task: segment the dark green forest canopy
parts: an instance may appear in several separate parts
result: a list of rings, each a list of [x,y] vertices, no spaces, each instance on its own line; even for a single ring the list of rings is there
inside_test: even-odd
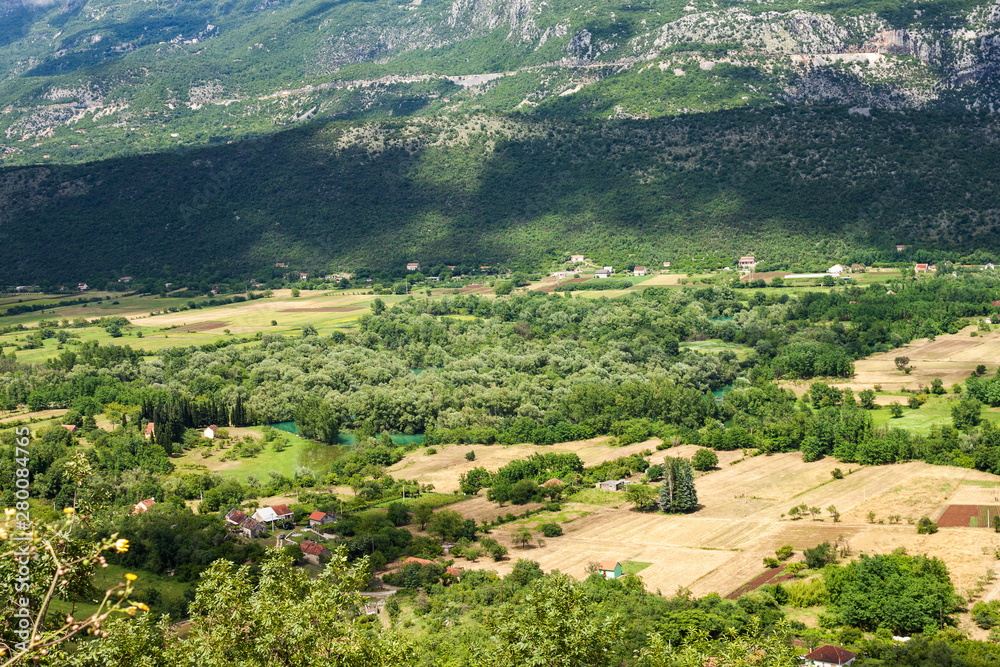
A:
[[[768,265],[788,267],[843,258],[853,251],[893,260],[896,243],[958,256],[997,247],[998,196],[993,165],[1000,163],[996,120],[991,117],[932,113],[849,115],[843,106],[725,112],[643,121],[504,120],[496,130],[487,119],[376,121],[357,127],[336,123],[286,131],[261,139],[228,146],[109,160],[82,165],[12,168],[0,171],[0,235],[7,251],[0,281],[82,280],[105,275],[246,277],[281,260],[310,272],[364,266],[396,269],[407,262],[538,267],[576,251],[603,263],[655,263],[716,252],[735,256],[752,251]]]

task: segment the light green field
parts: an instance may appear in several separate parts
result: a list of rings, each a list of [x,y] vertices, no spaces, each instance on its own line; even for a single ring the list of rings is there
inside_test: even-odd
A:
[[[717,354],[723,351],[730,351],[735,353],[740,361],[745,360],[750,354],[751,350],[744,346],[734,343],[729,343],[719,339],[709,339],[711,340],[684,342],[680,343],[681,350],[692,350],[700,353],[709,354]]]
[[[179,581],[174,577],[165,577],[140,570],[130,569],[120,566],[111,564],[105,568],[97,567],[93,581],[96,590],[94,599],[75,603],[56,599],[51,604],[51,610],[67,614],[72,613],[78,618],[88,616],[98,610],[98,603],[105,591],[126,582],[125,574],[131,572],[139,576],[133,586],[136,591],[154,588],[161,592],[165,597],[182,598],[185,590],[190,585]]]
[[[214,450],[209,457],[205,457],[201,449],[188,450],[178,457],[174,458],[175,472],[179,474],[209,472],[218,472],[226,477],[232,477],[244,482],[249,475],[253,475],[262,480],[266,480],[270,472],[274,471],[292,478],[296,469],[303,466],[309,468],[318,476],[326,475],[332,462],[349,448],[337,446],[331,446],[305,439],[289,433],[280,433],[289,444],[282,452],[275,452],[270,443],[255,457],[224,461],[220,460],[233,444],[228,444],[225,450]],[[230,429],[231,432],[252,432],[259,438],[261,434],[261,427],[251,427],[244,429]],[[236,441],[234,437],[229,443]]]
[[[899,418],[893,418],[888,407],[884,406],[877,410],[871,412],[875,426],[901,427],[912,432],[925,435],[929,433],[932,427],[952,427],[951,408],[954,403],[941,396],[931,396],[924,405],[915,410],[909,408],[906,403],[909,395],[899,394],[897,400],[903,407],[903,416]],[[1000,408],[991,408],[984,406],[981,417],[995,423],[1000,423]]]
[[[646,562],[630,561],[622,562],[622,571],[624,575],[634,575],[649,567],[653,563]]]

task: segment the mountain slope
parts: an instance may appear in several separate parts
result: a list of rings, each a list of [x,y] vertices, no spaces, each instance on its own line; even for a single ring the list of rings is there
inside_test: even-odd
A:
[[[999,246],[1000,204],[994,165],[1000,164],[1000,126],[994,116],[875,112],[871,118],[839,106],[780,111],[733,111],[640,121],[590,122],[479,117],[463,120],[419,119],[306,126],[238,144],[72,166],[23,167],[0,171],[0,240],[7,250],[0,283],[85,280],[96,285],[123,275],[206,278],[270,277],[275,261],[313,272],[365,266],[399,269],[404,263],[534,266],[577,252],[613,264],[686,260],[709,253],[756,253],[766,263],[804,267],[843,257],[894,257],[896,243],[963,253]]]
[[[50,4],[0,0],[0,164],[28,164],[47,160],[67,162],[239,140],[310,120],[510,112],[551,117],[648,117],[792,103],[832,101],[862,107],[1000,109],[1000,3],[953,0],[905,3],[871,0],[844,2],[773,0],[769,2],[567,0],[249,0],[230,2],[211,0],[72,0]]]

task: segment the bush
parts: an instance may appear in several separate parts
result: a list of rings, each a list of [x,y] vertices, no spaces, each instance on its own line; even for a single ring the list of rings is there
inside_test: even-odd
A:
[[[539,526],[540,530],[545,537],[552,537],[561,536],[563,533],[562,528],[558,524],[554,523],[546,523]]]
[[[839,468],[835,468],[831,473],[833,479],[843,479],[844,477],[844,473]]]
[[[918,534],[933,534],[938,531],[938,527],[936,523],[932,521],[927,517],[922,517],[917,524],[917,530]]]
[[[790,545],[785,545],[776,550],[776,555],[778,559],[784,561],[791,557],[793,553],[793,547]]]
[[[706,471],[716,467],[718,464],[718,457],[716,453],[709,449],[699,449],[692,458],[691,462],[694,469],[698,471]]]
[[[763,562],[764,566],[771,569],[775,568],[779,566],[779,562],[777,558],[771,557],[764,557]]]
[[[437,454],[437,449],[433,447],[426,448],[425,455],[433,455]]]
[[[835,563],[837,559],[836,551],[832,545],[827,541],[811,549],[805,549],[803,552],[806,564],[810,569],[818,569],[822,568],[828,564]]]
[[[474,461],[476,457],[475,452],[471,450],[465,454],[465,459],[468,461]]]

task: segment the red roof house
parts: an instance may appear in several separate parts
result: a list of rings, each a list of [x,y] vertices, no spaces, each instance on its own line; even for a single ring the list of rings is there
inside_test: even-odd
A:
[[[839,667],[851,665],[857,657],[856,654],[843,648],[831,645],[823,645],[803,657],[804,664],[816,667]]]
[[[144,431],[144,435],[146,438],[150,438],[154,436],[155,432],[155,425],[152,421],[146,424]]]
[[[299,544],[300,549],[304,557],[315,564],[320,564],[320,559],[324,557],[329,557],[331,553],[329,549],[325,546],[309,540],[302,540]]]
[[[155,499],[151,498],[139,502],[135,504],[131,513],[134,514],[142,514],[149,510],[155,503]]]

